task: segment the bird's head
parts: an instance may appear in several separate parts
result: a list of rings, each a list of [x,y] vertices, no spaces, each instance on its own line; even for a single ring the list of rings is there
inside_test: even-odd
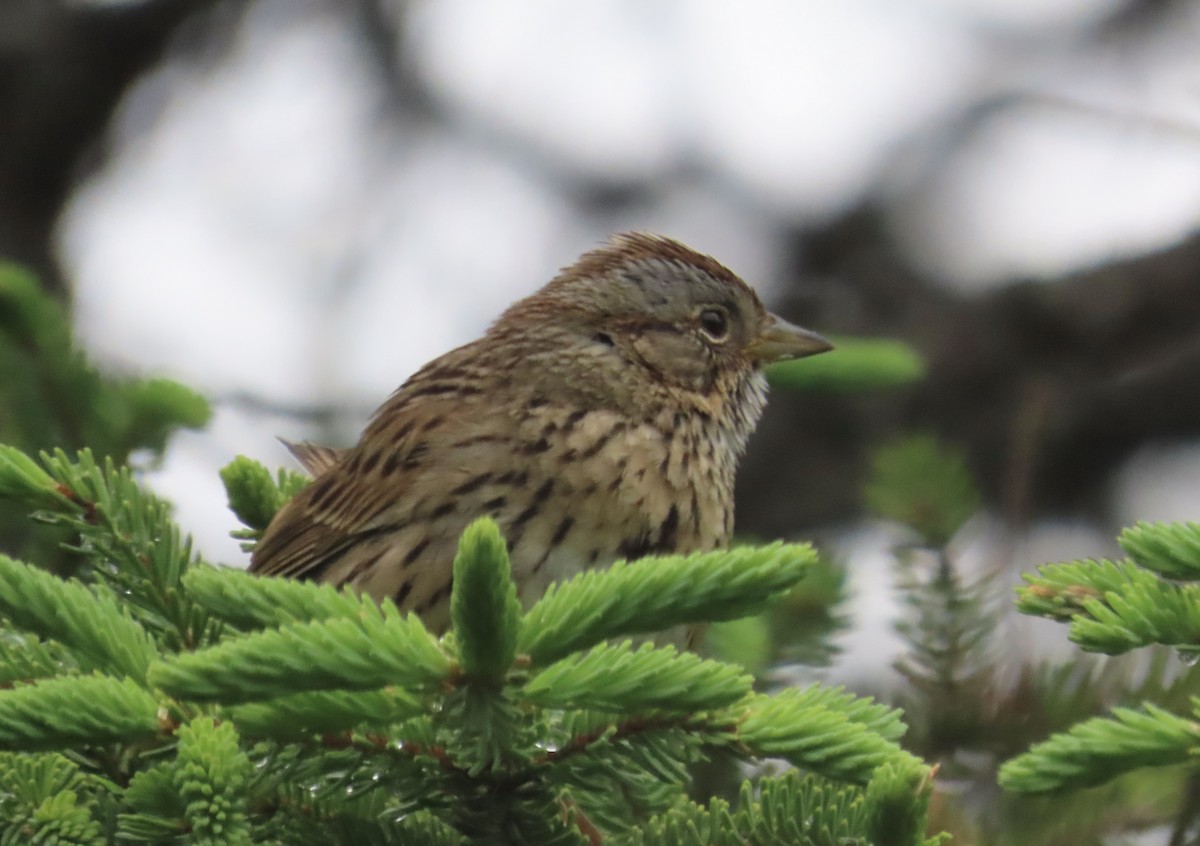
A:
[[[537,293],[517,303],[499,319],[492,333],[518,332],[541,337],[563,357],[547,363],[540,354],[538,366],[571,371],[570,377],[585,386],[594,383],[638,403],[647,393],[667,391],[716,400],[756,377],[763,364],[816,354],[833,348],[829,342],[817,334],[791,324],[766,310],[756,293],[734,273],[714,259],[666,237],[642,232],[616,235],[606,245],[584,254]]]

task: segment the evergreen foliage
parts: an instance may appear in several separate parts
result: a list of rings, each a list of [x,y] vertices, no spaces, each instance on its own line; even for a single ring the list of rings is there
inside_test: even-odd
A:
[[[896,710],[822,686],[764,696],[740,668],[627,637],[755,613],[795,586],[816,559],[808,545],[781,544],[625,563],[561,583],[526,611],[517,601],[503,542],[494,523],[480,520],[464,533],[456,560],[451,632],[439,638],[391,604],[308,583],[262,578],[204,563],[180,535],[165,504],[136,485],[128,471],[83,452],[44,454],[40,463],[12,447],[0,448],[0,492],[71,531],[87,564],[79,578],[63,579],[16,559],[0,558],[0,653],[23,656],[7,667],[0,709],[0,843],[598,843],[710,843],[921,844],[930,789],[929,768],[895,744],[905,729]],[[782,759],[808,772],[760,780],[731,805],[715,799],[703,807],[685,799],[690,764],[712,756]],[[285,501],[296,482],[240,459],[224,474],[237,510],[255,529]]]
[[[0,416],[0,435],[3,441],[26,450],[62,445],[80,447],[87,445],[123,460],[133,449],[146,448],[161,452],[169,434],[180,426],[196,428],[206,424],[210,415],[207,401],[182,385],[163,379],[114,379],[101,376],[74,343],[69,317],[59,303],[43,291],[35,277],[16,265],[0,262],[0,408],[20,408],[20,413]]]
[[[877,451],[874,457],[871,481],[866,490],[867,507],[879,515],[903,524],[918,532],[924,544],[932,548],[943,547],[979,506],[980,498],[962,456],[941,444],[931,436],[913,436]]]
[[[880,516],[899,522],[915,533],[915,538],[894,549],[902,615],[896,627],[908,649],[894,666],[909,683],[908,699],[914,716],[915,741],[924,754],[949,757],[986,722],[986,702],[993,694],[994,657],[992,649],[999,613],[990,579],[973,578],[961,570],[951,542],[979,505],[980,498],[962,455],[928,435],[917,435],[880,449],[874,457],[872,478],[866,489],[867,505]]]
[[[1191,746],[1179,746],[1180,719],[1192,710],[1191,697],[1200,692],[1200,667],[1181,667],[1177,654],[1162,646],[1102,662],[1080,655],[1064,665],[1029,665],[996,635],[1010,625],[1002,581],[986,570],[977,575],[964,565],[962,550],[971,548],[969,519],[980,500],[961,456],[924,435],[884,448],[873,463],[874,473],[866,489],[869,504],[880,514],[909,528],[894,550],[902,615],[897,627],[906,649],[895,665],[907,683],[895,695],[909,716],[908,750],[939,763],[939,782],[956,784],[958,802],[943,794],[934,811],[934,826],[955,831],[955,840],[1000,846],[1065,843],[1098,846],[1154,825],[1173,824],[1173,843],[1184,843],[1192,814],[1183,798],[1188,787],[1185,762]],[[1157,555],[1158,563],[1145,559],[1154,572],[1131,563],[1055,565],[1040,573],[1054,583],[1024,591],[1020,603],[1056,619],[1071,620],[1087,601],[1134,580],[1171,593],[1170,584],[1154,573],[1184,573],[1187,558],[1180,547],[1191,535],[1187,527],[1160,528],[1141,526],[1121,538],[1131,557]],[[1010,778],[1023,780],[1042,793],[1070,778],[1076,786],[1100,785],[1051,797],[997,790],[998,778],[1008,787]],[[1001,768],[1004,759],[1057,731],[1051,756]],[[1109,630],[1106,641],[1128,647],[1128,628],[1152,629],[1130,614],[1118,638]],[[1116,707],[1117,721],[1090,719]],[[1164,765],[1152,770],[1132,768],[1153,762]]]
[[[1042,566],[1017,593],[1020,610],[1070,624],[1070,638],[1087,650],[1114,655],[1159,644],[1170,646],[1191,664],[1200,650],[1200,528],[1193,524],[1139,524],[1121,534],[1119,541],[1131,559],[1116,562],[1087,560]],[[1200,734],[1196,728],[1200,713],[1200,699],[1192,698],[1188,715],[1180,715],[1147,702],[1139,708],[1117,708],[1108,716],[1087,719],[1037,745],[1008,763],[1000,771],[1001,784],[1009,790],[1028,793],[1050,792],[1102,784],[1136,768],[1193,762],[1200,751]]]
[[[772,387],[793,390],[816,390],[843,393],[894,387],[920,380],[925,375],[925,363],[918,353],[905,343],[893,340],[872,338],[838,339],[833,351],[810,359],[780,362],[767,368],[767,376]]]
[[[793,772],[779,778],[763,780],[756,795],[749,783],[743,784],[736,810],[722,800],[713,800],[706,809],[693,804],[672,810],[619,842],[635,846],[654,843],[675,846],[715,843],[759,844],[812,844],[816,846],[849,846],[853,844],[903,844],[921,841],[932,846],[945,841],[942,837],[921,840],[929,794],[919,782],[924,776],[919,769],[899,764],[881,769],[868,790],[841,787]],[[915,804],[911,798],[914,793],[925,798]]]
[[[233,536],[249,541],[242,544],[243,551],[250,551],[279,508],[309,481],[308,476],[281,468],[274,477],[263,465],[244,456],[240,456],[219,471],[229,497],[229,508],[247,528],[233,532]]]
[[[180,428],[199,428],[206,424],[211,414],[207,400],[182,385],[165,379],[102,376],[75,344],[68,315],[62,305],[44,291],[33,276],[16,265],[0,262],[0,443],[10,444],[29,456],[55,447],[75,450],[88,447],[124,466],[135,452],[154,461],[162,453],[169,435]],[[58,573],[70,570],[76,559],[59,547],[66,533],[37,529],[26,520],[21,509],[0,506],[0,551],[33,561]],[[26,458],[28,471],[37,475],[37,465]],[[0,495],[21,495],[11,489]]]

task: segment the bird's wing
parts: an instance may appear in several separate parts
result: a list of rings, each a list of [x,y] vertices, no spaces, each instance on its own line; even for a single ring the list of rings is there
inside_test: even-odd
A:
[[[319,476],[336,464],[347,450],[305,442],[294,443],[279,437],[278,439],[307,472],[312,476]]]
[[[483,440],[494,441],[498,438],[483,433],[493,430],[498,419],[463,404],[461,399],[430,397],[405,406],[402,414],[382,414],[373,422],[358,445],[333,456],[326,450],[317,461],[332,459],[332,463],[280,510],[253,551],[249,571],[260,574],[320,579],[348,550],[366,538],[400,530],[406,525],[438,516],[427,512],[437,491],[451,490],[472,472]]]

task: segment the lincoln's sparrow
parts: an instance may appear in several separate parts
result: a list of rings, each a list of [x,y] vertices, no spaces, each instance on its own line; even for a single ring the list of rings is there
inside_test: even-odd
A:
[[[761,364],[830,350],[830,343],[767,312],[752,289],[717,261],[660,235],[626,234],[581,257],[541,290],[511,306],[481,339],[449,352],[420,369],[381,406],[355,447],[341,451],[302,443],[292,450],[316,478],[276,515],[253,554],[250,571],[347,584],[416,612],[436,631],[447,626],[454,546],[467,524],[481,515],[493,515],[508,541],[515,579],[526,604],[540,596],[549,582],[620,558],[715,549],[730,542],[735,466],[766,402]]]

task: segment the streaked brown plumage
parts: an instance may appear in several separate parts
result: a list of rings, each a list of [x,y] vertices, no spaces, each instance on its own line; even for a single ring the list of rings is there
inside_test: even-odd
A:
[[[316,479],[278,513],[253,553],[250,571],[349,584],[377,598],[392,597],[401,608],[416,610],[435,631],[447,625],[451,566],[458,537],[469,522],[482,515],[493,515],[508,540],[516,579],[525,603],[539,597],[549,582],[624,557],[714,549],[728,544],[733,528],[733,485],[737,462],[766,402],[762,363],[825,351],[829,343],[768,313],[750,287],[718,262],[661,235],[625,234],[582,256],[541,290],[511,306],[482,337],[423,366],[380,407],[355,447],[341,451],[301,443],[290,448]]]

